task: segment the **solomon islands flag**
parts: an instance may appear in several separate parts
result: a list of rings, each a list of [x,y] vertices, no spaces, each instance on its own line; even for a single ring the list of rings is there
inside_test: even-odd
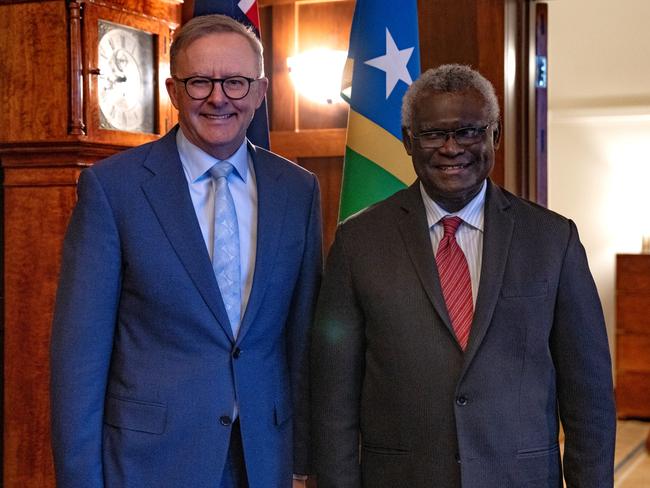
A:
[[[339,215],[341,220],[411,184],[416,178],[412,163],[401,142],[401,102],[406,89],[420,73],[419,45],[417,13],[417,0],[357,0],[351,31],[348,57],[343,78],[342,96],[350,105]]]

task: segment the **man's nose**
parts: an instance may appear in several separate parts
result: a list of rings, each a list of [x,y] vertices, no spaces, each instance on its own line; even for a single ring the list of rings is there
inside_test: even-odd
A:
[[[464,152],[464,146],[461,145],[456,141],[454,133],[447,133],[443,145],[438,148],[439,152],[446,155],[455,155]]]
[[[229,100],[227,96],[225,95],[222,83],[218,82],[215,82],[212,92],[207,99],[208,102],[215,103],[223,103]]]

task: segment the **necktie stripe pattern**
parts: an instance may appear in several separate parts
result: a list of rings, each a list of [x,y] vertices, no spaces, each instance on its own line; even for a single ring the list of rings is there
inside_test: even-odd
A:
[[[228,185],[227,179],[234,168],[232,164],[227,161],[219,161],[209,171],[214,180],[214,222],[212,263],[214,271],[228,316],[234,337],[236,337],[239,328],[241,311],[240,264],[240,255],[239,232],[236,211],[232,195]]]
[[[458,342],[464,351],[467,345],[473,316],[473,306],[471,282],[467,261],[463,252],[456,240],[455,234],[462,220],[458,217],[444,217],[442,221],[444,232],[436,254],[436,260],[443,294],[451,322]]]

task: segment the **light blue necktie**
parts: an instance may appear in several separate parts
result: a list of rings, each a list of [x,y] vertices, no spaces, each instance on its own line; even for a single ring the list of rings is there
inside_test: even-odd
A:
[[[213,250],[212,260],[213,268],[230,322],[234,337],[237,337],[240,323],[241,307],[240,266],[240,251],[237,215],[233,199],[228,184],[227,178],[234,168],[229,161],[219,161],[209,171],[214,180],[215,194],[215,200]]]

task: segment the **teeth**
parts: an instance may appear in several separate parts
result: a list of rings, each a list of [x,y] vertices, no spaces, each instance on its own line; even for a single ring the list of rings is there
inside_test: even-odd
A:
[[[440,169],[445,170],[450,170],[461,169],[465,167],[465,165],[464,164],[461,164],[457,165],[453,165],[441,166]]]
[[[206,114],[205,116],[209,118],[218,119],[226,119],[230,117],[230,115],[229,114],[225,115],[216,115]]]

